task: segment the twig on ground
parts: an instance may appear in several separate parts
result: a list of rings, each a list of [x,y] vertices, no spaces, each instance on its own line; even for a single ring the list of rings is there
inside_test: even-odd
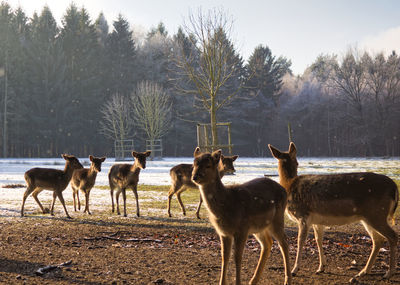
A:
[[[69,260],[69,261],[62,263],[58,265],[51,265],[40,268],[35,272],[35,274],[40,276],[44,275],[44,274],[49,272],[58,268],[64,267],[72,264],[72,260]]]

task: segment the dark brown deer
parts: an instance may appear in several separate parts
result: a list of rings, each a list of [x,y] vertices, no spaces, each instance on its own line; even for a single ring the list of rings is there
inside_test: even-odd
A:
[[[227,270],[232,244],[234,244],[234,257],[236,265],[236,284],[240,284],[241,276],[241,264],[244,247],[249,234],[253,234],[261,245],[261,252],[257,267],[249,284],[255,284],[259,281],[273,242],[272,238],[277,239],[283,256],[285,271],[285,284],[291,284],[291,278],[287,239],[284,230],[284,216],[287,195],[285,189],[275,181],[267,178],[259,178],[240,185],[224,186],[219,175],[218,169],[221,153],[220,149],[212,153],[204,153],[194,157],[192,179],[199,187],[200,192],[208,210],[210,220],[220,237],[221,245],[222,265],[220,279],[220,284],[227,284]]]
[[[167,210],[169,217],[171,217],[170,208],[172,196],[175,194],[182,210],[183,215],[187,215],[186,214],[185,208],[181,199],[181,193],[185,191],[190,188],[194,188],[198,189],[198,187],[191,179],[193,168],[193,164],[179,164],[170,169],[170,175],[172,184],[168,194]],[[227,156],[221,155],[221,159],[218,165],[218,169],[221,179],[225,173],[234,173],[235,169],[233,163],[238,157],[238,155],[231,156]],[[202,199],[200,194],[199,203],[196,212],[196,216],[199,220],[201,215],[199,215],[202,203]],[[196,155],[200,155],[200,148],[197,147],[195,151]]]
[[[282,152],[269,144],[270,152],[278,161],[278,169],[281,185],[286,188],[288,195],[288,204],[287,208],[289,216],[297,221],[299,229],[297,254],[295,264],[292,272],[295,273],[299,270],[302,248],[307,237],[310,226],[313,226],[319,253],[320,264],[317,272],[323,272],[326,264],[322,246],[324,226],[342,225],[361,221],[365,228],[372,238],[373,246],[370,256],[366,265],[354,278],[370,273],[379,250],[383,245],[385,237],[388,241],[390,248],[390,257],[389,268],[384,277],[389,278],[395,273],[396,261],[397,235],[388,223],[388,218],[392,218],[398,203],[398,190],[396,184],[386,176],[368,172],[325,175],[297,175],[298,163],[296,157],[296,147],[292,141],[287,152]]]
[[[94,185],[97,175],[97,173],[101,171],[101,164],[105,161],[106,157],[102,157],[100,158],[91,156],[90,154],[89,158],[91,162],[91,165],[89,169],[83,168],[85,169],[79,169],[74,171],[71,182],[71,185],[73,192],[74,211],[77,211],[76,206],[76,199],[77,197],[78,211],[81,208],[79,196],[79,189],[85,196],[85,207],[84,212],[86,212],[90,215],[91,213],[89,209],[89,198],[90,192]]]
[[[65,189],[69,183],[73,174],[74,170],[83,168],[83,167],[76,157],[72,155],[62,154],[62,156],[66,161],[64,170],[60,170],[47,168],[33,168],[27,171],[24,176],[27,184],[27,188],[24,194],[21,209],[21,216],[24,216],[24,205],[27,198],[31,193],[35,200],[44,214],[48,211],[44,209],[37,196],[43,190],[48,190],[53,191],[53,198],[51,207],[50,212],[51,215],[54,215],[54,206],[56,197],[58,197],[64,208],[67,217],[71,218],[67,211],[62,193]]]
[[[114,212],[114,202],[113,193],[115,188],[117,188],[116,197],[116,202],[117,214],[120,215],[119,204],[119,197],[120,193],[122,193],[124,204],[124,216],[127,217],[126,208],[126,189],[132,189],[136,199],[136,213],[138,217],[140,216],[137,189],[139,179],[139,175],[141,170],[146,168],[146,159],[151,153],[151,151],[142,152],[138,152],[132,151],[132,155],[135,159],[134,164],[116,164],[112,166],[108,174],[112,204],[112,212]]]

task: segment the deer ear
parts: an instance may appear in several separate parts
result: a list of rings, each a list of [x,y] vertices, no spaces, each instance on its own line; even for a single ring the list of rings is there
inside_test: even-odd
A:
[[[146,151],[145,153],[146,157],[150,156],[151,152],[152,151]]]
[[[222,154],[222,150],[220,149],[215,151],[210,155],[213,157],[213,158],[216,164],[217,163],[218,163],[221,158]]]
[[[137,153],[138,154],[136,151],[132,151],[132,155],[133,157],[137,157]]]
[[[271,152],[272,156],[276,158],[276,159],[280,159],[282,154],[283,153],[271,145],[269,143],[268,146]]]
[[[201,152],[200,153],[200,149],[201,148],[197,147],[196,148],[193,155],[194,157],[198,156]]]
[[[90,161],[93,161],[93,157],[94,156],[90,155],[89,156]]]
[[[234,155],[232,158],[233,162],[234,161],[240,156],[238,155]]]
[[[102,163],[103,162],[106,160],[106,157],[103,157],[100,159]]]
[[[297,153],[297,150],[295,145],[292,141],[289,146],[289,155],[292,157],[296,157]]]

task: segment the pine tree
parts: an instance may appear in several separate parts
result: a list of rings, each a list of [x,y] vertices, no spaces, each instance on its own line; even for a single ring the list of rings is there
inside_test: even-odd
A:
[[[113,30],[108,39],[107,52],[109,54],[110,66],[110,79],[109,94],[119,94],[125,96],[129,96],[133,92],[136,81],[134,74],[136,55],[136,47],[132,36],[132,32],[129,28],[129,24],[125,18],[120,14],[117,19],[113,24]]]
[[[65,144],[64,148],[67,152],[77,141],[86,142],[80,144],[79,149],[74,153],[86,155],[88,151],[92,152],[93,144],[87,143],[97,137],[98,122],[101,116],[100,107],[105,95],[101,93],[99,71],[98,61],[100,54],[99,43],[95,27],[92,23],[87,11],[82,7],[79,11],[74,4],[71,4],[68,9],[62,21],[63,26],[60,35],[62,46],[66,59],[66,87],[67,93],[65,93],[68,103],[66,106],[67,118],[64,123],[66,130]]]

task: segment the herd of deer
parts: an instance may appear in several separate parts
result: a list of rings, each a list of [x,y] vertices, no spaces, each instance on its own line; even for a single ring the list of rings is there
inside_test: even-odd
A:
[[[223,156],[220,150],[209,153],[202,153],[199,148],[195,148],[193,164],[179,164],[170,170],[172,185],[168,194],[167,212],[171,217],[170,208],[171,199],[175,194],[184,215],[186,211],[179,195],[188,188],[198,188],[200,192],[200,200],[196,213],[198,219],[201,203],[205,201],[209,214],[209,218],[220,238],[222,262],[220,284],[227,284],[227,268],[233,244],[236,267],[236,284],[240,284],[242,255],[248,235],[253,234],[261,246],[260,258],[250,284],[255,284],[259,281],[273,242],[273,238],[277,240],[283,257],[285,272],[285,284],[291,284],[291,277],[299,270],[302,248],[312,225],[318,247],[320,264],[317,272],[324,272],[326,261],[323,251],[322,240],[325,226],[342,225],[357,222],[361,222],[371,237],[373,244],[372,250],[366,265],[354,278],[370,273],[378,253],[385,240],[389,242],[390,254],[389,268],[383,278],[389,278],[395,273],[397,244],[398,237],[387,221],[393,218],[400,197],[395,182],[386,176],[369,172],[351,173],[327,175],[297,175],[297,152],[294,143],[290,143],[289,150],[285,153],[270,145],[271,154],[278,160],[279,183],[265,177],[255,179],[240,185],[225,186],[220,180],[225,173],[234,172],[233,162],[239,156]],[[64,170],[37,168],[30,169],[24,174],[27,185],[22,201],[21,216],[24,216],[24,206],[26,199],[31,193],[43,212],[47,212],[40,203],[37,196],[44,189],[54,191],[50,212],[52,216],[56,197],[60,200],[69,219],[62,192],[70,182],[73,190],[74,208],[76,212],[75,196],[78,201],[78,207],[80,211],[79,190],[85,194],[85,212],[89,213],[89,193],[95,182],[97,173],[101,171],[101,164],[107,159],[90,156],[91,166],[85,170],[75,156],[62,154],[66,162]],[[108,174],[112,204],[112,212],[114,212],[114,189],[117,189],[116,194],[117,213],[120,214],[119,205],[119,196],[122,192],[124,203],[124,216],[126,216],[126,189],[132,189],[136,199],[137,216],[140,216],[137,189],[140,171],[146,167],[146,160],[151,151],[143,152],[132,151],[132,155],[135,159],[134,164],[114,164]],[[288,243],[284,228],[284,211],[299,224],[297,252],[294,268],[290,272]]]

